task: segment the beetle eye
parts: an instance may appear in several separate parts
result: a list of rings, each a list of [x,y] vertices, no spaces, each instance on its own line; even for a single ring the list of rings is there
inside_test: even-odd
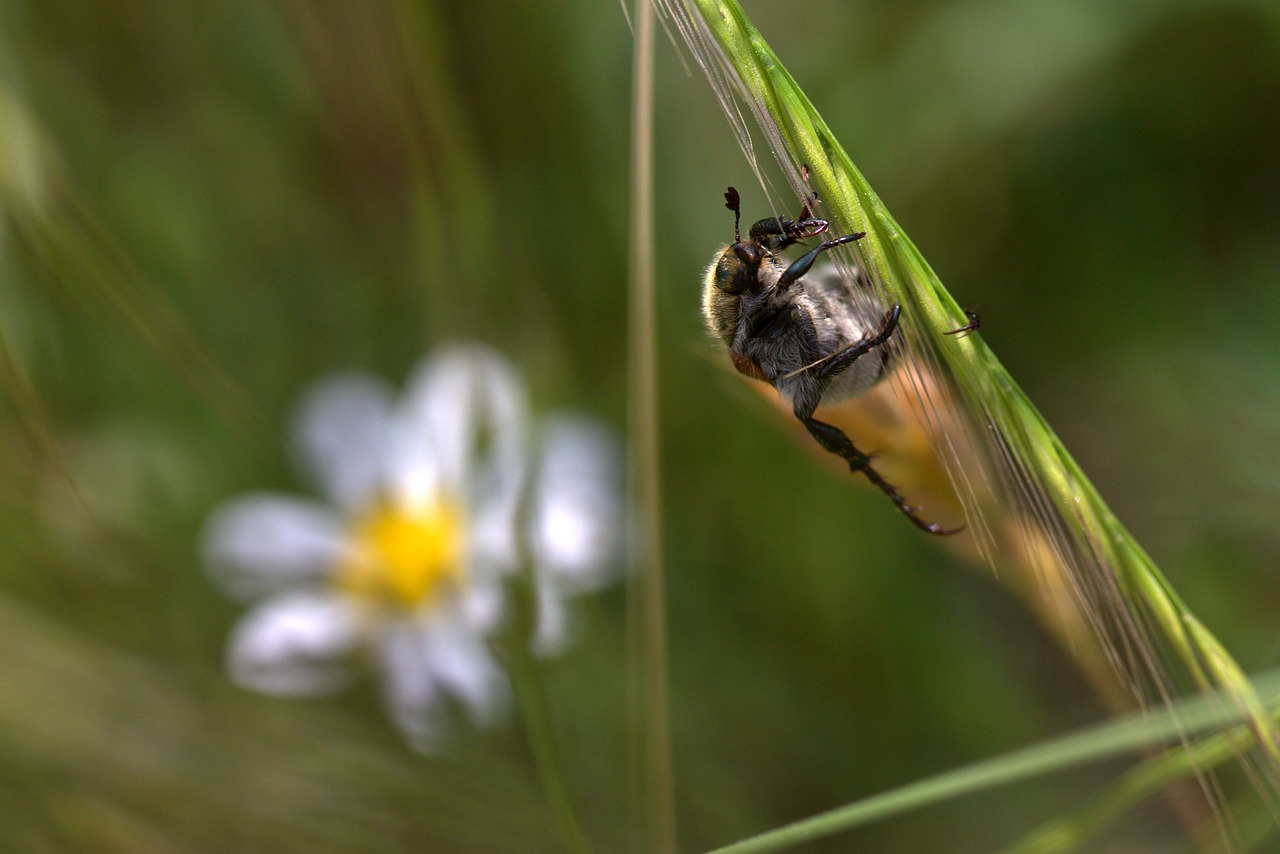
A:
[[[753,248],[746,244],[735,244],[732,251],[725,252],[717,265],[714,278],[717,288],[729,294],[739,294],[749,289],[755,277],[754,272],[756,265],[742,256],[755,254],[750,252],[739,252],[738,247]]]

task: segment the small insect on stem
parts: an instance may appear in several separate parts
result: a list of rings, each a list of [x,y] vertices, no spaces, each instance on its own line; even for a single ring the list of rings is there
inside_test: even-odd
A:
[[[800,221],[810,220],[812,212],[818,201],[818,195],[816,191],[812,191],[808,199],[803,206],[799,218]]]
[[[980,316],[975,312],[965,308],[964,313],[970,322],[956,329],[944,332],[943,334],[950,335],[954,335],[958,338],[963,338],[980,328],[981,324]]]
[[[799,219],[802,220],[809,219],[812,212],[816,207],[819,197],[816,190],[811,190],[808,198],[802,208]],[[810,177],[809,170],[806,164],[801,164],[800,171],[802,181],[806,186],[809,185]]]
[[[780,254],[792,245],[827,232],[829,221],[811,216],[817,193],[804,205],[798,219],[768,218],[753,224],[745,241],[740,234],[740,194],[731,186],[724,195],[726,207],[735,214],[735,241],[721,250],[705,272],[702,310],[709,330],[727,347],[736,371],[772,385],[791,406],[795,415],[821,447],[842,459],[853,473],[860,473],[884,493],[913,524],[927,532],[941,535],[956,534],[961,528],[946,528],[923,520],[917,511],[872,465],[872,456],[860,451],[842,430],[813,416],[819,404],[854,397],[868,390],[891,371],[897,356],[888,345],[897,331],[901,307],[895,304],[885,311],[870,292],[854,295],[836,268],[815,266],[824,252],[859,241],[865,234],[855,233],[825,240],[789,264]]]

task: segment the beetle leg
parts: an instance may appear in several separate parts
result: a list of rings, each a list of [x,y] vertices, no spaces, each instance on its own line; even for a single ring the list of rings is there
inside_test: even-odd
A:
[[[919,508],[909,505],[905,498],[871,466],[871,457],[858,450],[844,432],[836,427],[797,410],[795,414],[824,449],[840,457],[847,462],[851,471],[862,474],[874,485],[887,495],[904,515],[917,527],[929,533],[943,536],[956,534],[963,530],[963,525],[955,528],[943,528],[940,524],[927,522],[916,513]]]
[[[885,313],[879,329],[874,335],[870,335],[836,354],[816,367],[813,372],[818,379],[827,380],[840,374],[858,358],[889,340],[897,327],[901,309],[896,303]]]
[[[776,286],[784,290],[801,278],[808,272],[822,252],[827,251],[837,246],[858,240],[865,236],[865,232],[860,232],[825,241],[820,244],[792,263],[781,275]]]
[[[981,326],[981,319],[977,312],[965,309],[964,313],[968,319],[968,323],[956,329],[947,331],[942,334],[954,335],[958,338],[964,337],[976,330]]]
[[[798,401],[793,412],[823,448],[847,462],[851,471],[862,474],[891,499],[898,508],[916,526],[929,533],[937,535],[951,535],[963,531],[963,526],[949,529],[922,519],[896,488],[881,476],[872,465],[872,457],[858,449],[844,432],[835,426],[812,417],[820,395],[803,404]],[[842,351],[815,370],[816,377],[825,383],[849,367],[856,359],[886,342],[897,328],[901,308],[895,304],[885,314],[877,331]]]

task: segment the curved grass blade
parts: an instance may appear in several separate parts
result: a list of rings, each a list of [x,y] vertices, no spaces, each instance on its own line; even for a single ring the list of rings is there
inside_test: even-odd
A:
[[[1247,726],[1237,726],[1196,742],[1185,748],[1180,746],[1143,761],[1122,776],[1083,808],[1047,822],[1003,850],[1003,854],[1063,854],[1078,850],[1103,828],[1133,806],[1179,780],[1235,760],[1253,736]],[[1276,830],[1275,815],[1264,802],[1250,805],[1249,811],[1267,812],[1269,833]],[[1238,827],[1242,810],[1231,810],[1232,824]],[[1265,695],[1269,691],[1258,684],[1258,691]]]
[[[893,405],[929,437],[929,459],[918,459],[917,466],[943,468],[970,527],[961,546],[997,566],[1064,641],[1105,696],[1141,706],[1168,701],[1186,681],[1233,704],[1250,727],[1261,759],[1262,789],[1275,798],[1280,755],[1278,732],[1241,669],[1211,633],[1195,617],[1142,548],[1121,525],[1047,423],[978,334],[957,339],[944,334],[966,323],[964,314],[846,154],[819,114],[734,0],[667,0],[667,7],[717,95],[753,168],[766,186],[742,107],[751,114],[799,200],[815,189],[842,233],[865,231],[867,236],[856,244],[856,263],[884,301],[902,304],[905,367],[893,379]],[[842,260],[851,282],[855,259],[851,253]]]
[[[1134,714],[912,783],[715,850],[717,854],[743,854],[777,850],[829,836],[955,798],[1146,749],[1157,747],[1191,736],[1228,727],[1244,719],[1243,712],[1211,695],[1181,699],[1167,709],[1148,714]],[[1122,779],[1120,786],[1131,786],[1136,794],[1144,794],[1185,775],[1189,752],[1181,749],[1140,764]],[[1193,748],[1202,762],[1224,761],[1232,755],[1230,739],[1244,737],[1248,731],[1237,728],[1206,740]],[[1257,690],[1272,703],[1280,699],[1280,671],[1270,671],[1256,679]],[[1068,845],[1044,850],[1070,850],[1080,838],[1060,839],[1061,829],[1056,824],[1052,830],[1054,842],[1065,841]],[[1018,847],[1018,851],[1042,849]]]

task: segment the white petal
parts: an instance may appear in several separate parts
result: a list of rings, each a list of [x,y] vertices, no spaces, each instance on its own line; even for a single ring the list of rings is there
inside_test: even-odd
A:
[[[431,622],[424,649],[429,668],[438,683],[467,707],[475,724],[481,727],[493,726],[506,712],[509,704],[509,693],[505,675],[496,664],[483,639],[471,631],[441,622]]]
[[[247,688],[278,695],[310,695],[330,693],[346,685],[351,676],[341,660],[352,650],[359,637],[359,618],[348,603],[336,596],[309,594],[291,594],[269,600],[250,612],[235,628],[228,649],[227,664],[233,681]]]
[[[212,575],[234,595],[244,598],[252,598],[293,585],[313,581],[328,574],[344,547],[344,530],[339,517],[327,507],[307,500],[273,494],[251,494],[233,500],[217,509],[206,523],[202,538],[202,550],[205,563]]]
[[[622,539],[622,518],[619,469],[621,452],[618,441],[605,427],[581,416],[561,415],[548,419],[543,434],[541,468],[535,488],[531,522],[531,535],[534,559],[540,571],[556,574],[567,593],[595,589],[613,580],[618,569]]]
[[[427,661],[424,649],[424,635],[417,621],[401,620],[388,626],[379,639],[376,650],[384,678],[384,696],[392,718],[411,745],[422,752],[432,752],[449,730],[442,706],[440,692]]]
[[[488,636],[499,624],[504,614],[505,598],[506,594],[501,582],[497,579],[487,580],[473,579],[460,594],[458,619],[478,634]]]
[[[487,505],[500,501],[513,509],[523,482],[525,409],[524,389],[506,361],[494,351],[479,344],[447,348],[427,360],[412,374],[395,428],[389,469],[403,499],[410,503],[431,500],[441,488],[452,492],[473,508],[479,495]]]
[[[293,443],[304,464],[328,497],[346,510],[358,510],[371,504],[382,487],[393,393],[389,386],[376,377],[359,373],[344,373],[321,380],[303,392],[292,430]]]

